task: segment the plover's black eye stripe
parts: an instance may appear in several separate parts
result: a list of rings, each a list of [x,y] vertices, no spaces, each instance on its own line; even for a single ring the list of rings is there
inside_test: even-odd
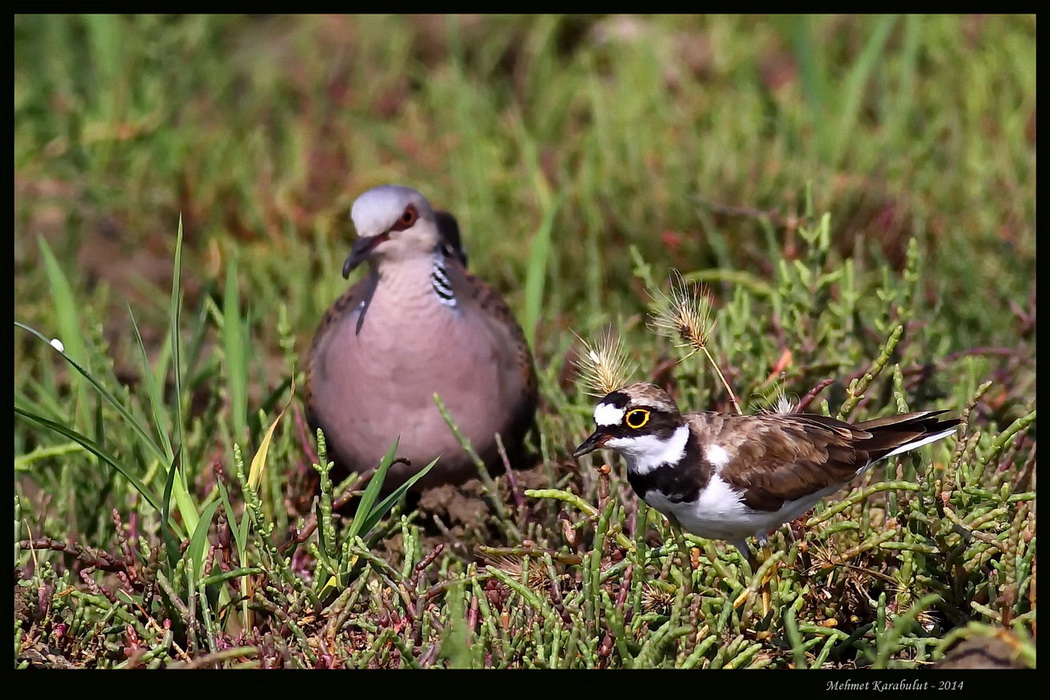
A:
[[[680,424],[680,419],[673,415],[665,413],[652,407],[643,409],[637,408],[625,411],[603,402],[595,411],[595,421],[610,437],[637,438],[640,432],[650,435],[662,440],[671,436]],[[646,415],[643,423],[642,414]]]

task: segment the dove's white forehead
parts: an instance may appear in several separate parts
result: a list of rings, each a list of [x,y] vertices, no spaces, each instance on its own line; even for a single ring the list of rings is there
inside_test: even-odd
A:
[[[422,194],[412,188],[396,185],[383,185],[366,191],[357,198],[351,209],[351,217],[358,235],[365,237],[378,235],[390,229],[409,204],[414,204],[420,217],[433,218],[431,206]]]

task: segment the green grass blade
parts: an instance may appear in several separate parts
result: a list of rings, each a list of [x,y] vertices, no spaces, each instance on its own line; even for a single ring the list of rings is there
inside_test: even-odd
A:
[[[359,516],[364,513],[365,517],[355,517],[348,531],[348,540],[369,532],[364,526],[365,521],[372,510],[373,505],[378,497],[387,473],[394,460],[399,444],[399,437],[393,443],[384,456],[371,479],[363,492],[357,511]]]
[[[94,440],[96,444],[101,445],[106,444],[105,435],[105,426],[103,418],[102,403],[102,398],[96,395],[94,418]]]
[[[224,511],[229,522],[235,545],[239,555],[243,555],[246,543],[242,534],[240,524],[232,507],[227,487],[222,479],[217,479],[216,481]],[[247,514],[242,514],[242,520],[248,518]]]
[[[202,513],[183,557],[193,564],[193,570],[201,578],[209,574],[203,569],[207,552],[208,537],[207,537],[211,522],[217,509],[221,504],[221,500],[214,500]]]
[[[115,408],[133,429],[140,441],[158,460],[166,463],[169,459],[164,450],[152,437],[142,423],[133,416],[127,407],[97,380],[64,352],[56,349],[89,383]],[[197,513],[184,478],[174,489],[176,502],[188,528],[193,529],[197,522]],[[38,331],[22,323],[15,322],[16,326],[29,332],[50,345],[50,341]],[[132,484],[141,492],[145,485],[136,477]],[[121,469],[117,469],[123,474],[130,477],[131,473]],[[54,421],[48,421],[52,425],[61,425]]]
[[[902,45],[899,52],[901,63],[899,85],[895,93],[892,114],[887,115],[886,131],[890,134],[909,134],[908,125],[913,117],[913,106],[915,99],[916,82],[919,74],[919,63],[921,48],[921,39],[924,26],[924,16],[916,14],[908,14],[903,17]]]
[[[208,339],[209,319],[209,305],[211,298],[215,293],[215,281],[209,279],[199,293],[199,297],[208,301],[202,303],[199,310],[194,319],[189,334],[189,341],[182,346],[183,365],[188,368],[197,367],[205,348],[205,343]]]
[[[551,234],[555,217],[565,197],[565,191],[562,191],[545,213],[544,218],[532,241],[528,259],[525,286],[524,332],[529,346],[534,348],[536,328],[542,311],[544,291],[551,249]]]
[[[248,373],[246,328],[239,309],[236,261],[231,257],[227,265],[226,280],[223,307],[223,338],[226,360],[225,366],[230,400],[231,419],[235,441],[244,440],[247,415],[247,399]]]
[[[171,330],[170,328],[165,331],[164,340],[159,353],[156,359],[156,364],[153,370],[153,377],[154,385],[158,388],[159,396],[163,397],[163,393],[160,389],[165,388],[169,369],[171,362]],[[171,433],[172,427],[171,408],[165,404],[163,408],[165,417],[166,434],[168,437],[168,444],[171,444]]]
[[[788,15],[775,18],[791,44],[797,62],[803,96],[810,112],[809,116],[817,137],[817,141],[823,155],[827,149],[828,135],[825,127],[828,89],[826,71],[821,53],[817,49],[817,38],[811,28],[812,17],[808,15]]]
[[[295,376],[294,373],[288,376],[279,384],[264,398],[259,406],[259,410],[248,417],[248,427],[250,434],[254,435],[258,433],[262,426],[261,414],[270,413],[277,404],[282,394],[291,387],[293,397],[294,395],[294,382]]]
[[[283,417],[288,407],[291,403],[291,396],[288,402],[272,422],[262,439],[258,448],[251,461],[249,473],[248,483],[251,488],[257,489],[261,481],[266,465],[266,460],[275,430]]]
[[[140,479],[113,456],[104,450],[91,439],[74,429],[43,417],[16,405],[15,412],[35,422],[76,442],[108,464],[128,479],[140,494],[157,510],[161,510],[160,504],[156,497]]]
[[[176,451],[181,451],[185,445],[185,423],[183,411],[183,385],[181,347],[181,272],[183,229],[183,222],[180,214],[176,243],[172,288],[169,311],[169,327],[171,342],[171,354],[174,388],[174,396],[177,443]],[[185,466],[190,461],[183,458],[178,481],[173,487],[172,492],[188,532],[195,531],[199,517],[190,490],[190,477]]]
[[[170,507],[172,491],[174,486],[177,470],[181,460],[181,446],[177,451],[169,465],[164,488],[162,504],[162,521],[161,525],[162,535],[166,544],[167,556],[173,570],[177,562],[178,544],[172,534],[173,528],[170,517]]]
[[[185,431],[183,411],[182,373],[180,331],[181,313],[181,286],[180,282],[183,233],[183,222],[180,214],[177,234],[169,316],[169,327],[171,331],[171,345],[175,403],[175,414],[177,443],[180,448],[185,445]],[[188,490],[188,476],[183,469],[182,480],[183,487]]]
[[[139,328],[130,305],[128,305],[128,311],[137,346],[139,351],[142,369],[142,377],[144,382],[152,420],[152,424],[156,437],[170,460],[175,455],[168,434],[170,419],[157,385],[157,380],[151,367]],[[166,366],[162,363],[158,363],[158,371],[162,377],[166,374]]]
[[[55,391],[33,377],[29,376],[25,380],[27,392],[20,391],[16,393],[16,397],[22,405],[36,413],[58,421],[66,420],[68,415],[66,406],[57,395]]]
[[[168,457],[160,446],[156,443],[142,424],[132,416],[128,408],[86,370],[69,356],[65,351],[60,351],[56,349],[70,365],[89,381],[94,388],[115,408],[134,430],[145,447],[158,459],[166,462]],[[13,325],[29,332],[50,345],[50,339],[35,329],[16,321]]]
[[[65,348],[62,354],[74,358],[85,367],[90,368],[91,364],[86,342],[79,321],[79,306],[76,301],[69,281],[53,254],[44,237],[38,237],[40,253],[43,259],[58,325],[59,337]],[[86,424],[87,416],[84,404],[85,388],[79,381],[74,388],[75,399],[74,405],[77,416],[77,423],[82,426]]]
[[[431,470],[438,460],[436,457],[432,462],[407,480],[406,482],[395,489],[367,513],[363,521],[360,532],[367,533],[380,521],[390,509],[411,487]]]
[[[859,55],[843,81],[843,88],[840,92],[841,98],[837,108],[837,119],[833,133],[834,149],[830,156],[829,165],[836,166],[846,145],[854,131],[858,113],[870,78],[884,52],[889,33],[899,18],[895,15],[885,15],[875,19],[875,26]]]

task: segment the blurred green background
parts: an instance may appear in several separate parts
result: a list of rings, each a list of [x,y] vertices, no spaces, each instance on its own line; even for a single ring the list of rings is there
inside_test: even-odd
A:
[[[337,272],[353,233],[346,212],[356,195],[377,183],[398,182],[415,187],[460,218],[475,268],[509,295],[518,310],[530,252],[545,216],[553,215],[541,337],[584,315],[636,308],[625,244],[636,244],[649,262],[686,271],[721,266],[762,277],[770,271],[770,236],[791,252],[808,182],[817,212],[831,211],[834,245],[841,257],[860,253],[869,266],[902,266],[905,241],[915,235],[931,252],[923,273],[944,305],[955,348],[1000,343],[1012,336],[1010,303],[1025,305],[1034,291],[1035,217],[1035,16],[782,17],[688,16],[16,16],[14,38],[16,316],[44,321],[36,239],[46,237],[77,284],[106,286],[118,297],[151,294],[136,278],[167,288],[175,223],[184,218],[188,248],[187,284],[218,274],[226,255],[244,259],[242,284],[258,309],[287,302],[289,322],[304,338],[343,283]],[[263,323],[256,338],[267,349],[275,340]]]

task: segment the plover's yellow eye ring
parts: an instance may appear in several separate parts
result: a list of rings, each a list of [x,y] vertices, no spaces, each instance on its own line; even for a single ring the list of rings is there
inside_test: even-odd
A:
[[[633,429],[638,429],[644,426],[648,423],[650,417],[650,413],[648,410],[640,409],[635,409],[628,412],[625,417],[625,422],[627,426]]]

